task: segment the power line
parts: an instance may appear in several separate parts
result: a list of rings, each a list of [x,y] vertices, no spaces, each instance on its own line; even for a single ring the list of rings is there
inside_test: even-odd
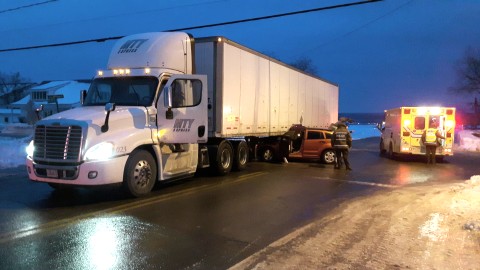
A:
[[[360,5],[383,1],[384,0],[364,0],[366,1],[361,1],[343,4],[335,5],[304,10],[291,12],[272,15],[251,18],[218,23],[209,24],[197,26],[165,30],[163,30],[169,32],[178,31],[182,31],[198,29],[230,25],[249,22],[271,19],[302,14],[334,9]],[[115,40],[123,38],[125,36],[116,36],[110,37],[67,42],[23,47],[15,48],[4,49],[0,49],[0,53],[4,52],[26,50],[45,48],[50,47],[54,47],[74,45],[96,42],[103,42],[111,40]],[[59,1],[57,0],[50,0],[53,1]]]
[[[14,8],[12,8],[4,10],[0,10],[0,13],[4,13],[18,10],[35,6],[46,4],[57,1],[59,0],[47,0],[49,1],[40,2],[27,5]]]

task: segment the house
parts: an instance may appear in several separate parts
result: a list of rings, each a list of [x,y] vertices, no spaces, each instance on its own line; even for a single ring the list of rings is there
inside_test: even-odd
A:
[[[88,90],[90,83],[86,81],[51,81],[35,86],[30,89],[30,94],[20,100],[9,105],[9,109],[17,109],[21,110],[21,114],[24,118],[26,123],[31,124],[35,123],[38,120],[34,110],[40,105],[43,105],[43,109],[41,113],[41,118],[63,111],[80,106],[80,96],[81,90]]]

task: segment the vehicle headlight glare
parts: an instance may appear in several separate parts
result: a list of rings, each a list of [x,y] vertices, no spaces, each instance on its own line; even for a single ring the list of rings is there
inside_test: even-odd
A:
[[[110,142],[103,142],[98,144],[97,144],[92,147],[88,149],[85,155],[85,160],[106,160],[110,158],[114,155],[114,144]]]
[[[29,144],[26,148],[26,150],[27,156],[32,157],[33,157],[34,149],[34,142],[32,139]]]

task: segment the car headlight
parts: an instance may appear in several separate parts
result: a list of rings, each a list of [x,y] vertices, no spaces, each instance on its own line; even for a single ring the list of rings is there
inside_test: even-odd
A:
[[[88,149],[85,155],[85,160],[106,160],[110,158],[114,155],[114,144],[110,142],[103,142],[98,144],[97,144],[92,147]]]
[[[32,139],[29,144],[26,148],[25,151],[26,149],[26,153],[28,157],[33,157],[34,149],[34,142]]]

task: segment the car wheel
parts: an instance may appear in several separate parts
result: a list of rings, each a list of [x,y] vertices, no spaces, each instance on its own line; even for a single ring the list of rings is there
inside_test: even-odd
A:
[[[327,164],[331,164],[335,163],[335,154],[334,150],[330,149],[326,149],[322,154],[321,158],[323,162],[323,163]]]
[[[265,147],[260,150],[260,152],[259,156],[262,161],[268,162],[272,162],[274,159],[274,153],[273,149],[269,147]]]

